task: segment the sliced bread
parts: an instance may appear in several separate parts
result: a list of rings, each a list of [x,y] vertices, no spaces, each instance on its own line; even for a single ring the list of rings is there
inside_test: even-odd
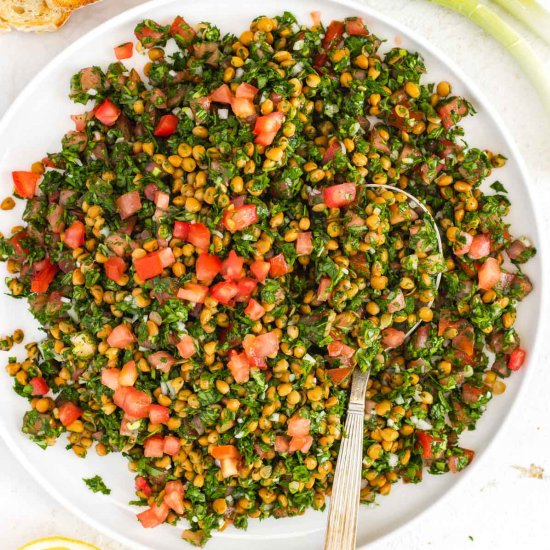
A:
[[[46,4],[45,0],[2,0],[0,3],[0,20],[6,25],[14,29],[25,31],[39,31],[43,32],[54,31],[61,27],[70,17],[71,11],[60,8],[51,8]]]

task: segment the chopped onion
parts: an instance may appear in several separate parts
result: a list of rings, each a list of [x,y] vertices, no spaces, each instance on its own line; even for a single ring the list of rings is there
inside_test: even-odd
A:
[[[224,108],[220,108],[219,110],[218,108],[218,115],[221,120],[226,120],[228,117],[229,113],[228,109]]]
[[[392,468],[394,468],[398,463],[398,456],[394,453],[389,453],[388,460],[388,465]]]

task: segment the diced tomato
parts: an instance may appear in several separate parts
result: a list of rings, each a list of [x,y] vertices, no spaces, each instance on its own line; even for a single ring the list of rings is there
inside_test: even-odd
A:
[[[177,297],[180,299],[189,301],[195,303],[203,303],[205,298],[208,293],[208,287],[192,283],[186,283],[184,287],[178,290]]]
[[[163,450],[166,455],[174,456],[180,452],[181,448],[181,443],[179,438],[174,436],[165,436],[164,441]]]
[[[348,377],[351,372],[351,367],[342,367],[340,368],[336,368],[325,370],[326,374],[331,380],[334,384],[338,384]]]
[[[229,458],[221,461],[221,473],[224,478],[234,477],[239,475],[239,465],[240,461],[236,459]]]
[[[47,291],[59,269],[56,265],[52,264],[49,258],[47,258],[41,262],[41,268],[32,276],[31,283],[31,292],[38,293],[43,293]],[[38,263],[34,265],[37,267]]]
[[[161,257],[155,251],[140,258],[134,259],[134,267],[139,277],[144,281],[155,277],[162,274],[163,268]]]
[[[93,118],[93,113],[85,112],[87,113],[83,113],[76,115],[70,115],[71,120],[75,123],[75,130],[78,132],[83,132],[85,129],[87,121]]]
[[[257,366],[261,366],[265,357],[271,356],[277,353],[279,349],[279,338],[277,332],[272,331],[256,336],[248,334],[243,341],[243,346],[248,359],[250,363]]]
[[[270,266],[271,266],[270,262],[260,260],[256,260],[250,264],[250,270],[259,282],[264,283],[270,270]]]
[[[116,105],[108,98],[99,105],[95,111],[94,117],[103,124],[107,126],[112,126],[115,124],[121,113],[121,109]]]
[[[151,487],[145,478],[141,476],[138,476],[135,481],[136,492],[137,491],[141,492],[146,495],[145,496],[149,497],[151,495],[152,489]]]
[[[191,336],[187,335],[183,335],[180,340],[176,346],[182,358],[189,358],[196,354],[196,350],[194,340]]]
[[[311,255],[313,248],[313,243],[312,232],[302,232],[298,234],[296,242],[296,251],[297,255]]]
[[[275,442],[274,447],[276,452],[280,453],[284,453],[288,452],[289,448],[289,441],[287,437],[281,435],[277,435],[275,438]]]
[[[40,395],[40,396],[48,394],[50,388],[45,380],[42,376],[37,376],[39,377],[34,377],[30,379],[29,383],[32,387],[32,391],[31,395],[36,396]]]
[[[334,140],[329,146],[326,150],[324,154],[322,159],[321,164],[324,165],[333,160],[337,152],[337,151],[341,150],[341,145],[339,141],[338,140]]]
[[[245,277],[240,280],[237,283],[238,288],[238,292],[235,298],[236,301],[247,301],[248,299],[254,291],[257,285],[257,281],[251,278]]]
[[[33,172],[23,171],[12,171],[12,177],[14,185],[14,191],[17,196],[24,198],[31,198],[35,196],[36,189],[36,185],[41,176],[41,175]]]
[[[125,220],[130,217],[135,213],[139,211],[142,207],[140,196],[138,191],[133,191],[124,194],[117,198],[116,202],[117,206],[121,219]]]
[[[215,459],[222,460],[229,458],[233,458],[240,459],[241,456],[237,448],[233,445],[217,445],[212,448],[211,454]]]
[[[153,253],[154,254],[158,255],[161,264],[164,269],[171,266],[176,262],[172,249],[168,247],[164,247]]]
[[[184,495],[184,487],[182,481],[178,480],[173,480],[167,482],[164,488],[166,494],[176,493],[182,496]]]
[[[159,351],[153,353],[147,357],[149,364],[154,368],[160,371],[165,373],[169,372],[172,366],[176,363],[176,359],[169,353],[165,351]]]
[[[189,233],[189,229],[191,225],[189,222],[175,221],[173,229],[173,237],[177,239],[187,240]]]
[[[356,185],[353,183],[345,183],[323,188],[324,202],[330,208],[339,208],[350,205],[355,200],[356,194]]]
[[[154,202],[157,207],[158,208],[162,210],[167,210],[169,206],[170,195],[168,193],[157,190],[154,195]]]
[[[22,245],[21,240],[25,240],[28,236],[25,230],[20,230],[7,241],[13,246],[15,252],[14,259],[23,259],[29,254],[29,250]]]
[[[338,340],[334,340],[328,344],[327,349],[330,357],[339,357],[341,356],[347,358],[351,358],[355,354],[355,350],[349,346]]]
[[[84,225],[81,221],[75,221],[66,229],[64,235],[63,239],[65,244],[69,247],[73,249],[77,248],[83,245],[85,241],[85,237],[86,229]]]
[[[307,453],[309,450],[313,442],[313,438],[310,434],[305,436],[295,436],[291,438],[288,451],[291,453],[299,450],[303,453]]]
[[[158,526],[162,524],[166,519],[169,513],[169,506],[163,502],[162,504],[158,505],[155,503],[148,509],[136,515],[140,522],[144,528],[153,528]]]
[[[138,376],[138,372],[137,367],[135,361],[131,360],[124,364],[120,372],[119,376],[118,381],[121,386],[125,386],[129,387],[134,385],[137,380]]]
[[[181,16],[177,16],[174,20],[170,27],[169,32],[171,36],[175,38],[178,43],[182,46],[188,46],[192,43],[196,33],[193,29]]]
[[[114,48],[115,57],[119,60],[128,59],[132,57],[133,53],[133,42],[126,42]]]
[[[221,304],[228,305],[231,301],[238,293],[238,285],[231,281],[226,281],[215,284],[210,290],[210,294]]]
[[[66,402],[59,407],[58,411],[59,419],[63,426],[67,427],[77,420],[81,417],[83,413],[82,409],[75,404],[71,402]]]
[[[123,275],[127,271],[127,266],[123,259],[117,256],[113,256],[115,257],[110,257],[104,265],[107,278],[113,281],[118,283]]]
[[[462,400],[466,403],[472,404],[478,402],[480,398],[485,392],[484,390],[476,387],[469,384],[464,384],[462,387]]]
[[[116,368],[103,368],[101,372],[101,383],[107,387],[114,391],[118,389],[120,385],[119,381],[120,369]]]
[[[196,262],[195,268],[198,281],[202,282],[209,285],[222,269],[222,262],[218,256],[207,254],[209,253],[201,253]]]
[[[241,98],[254,99],[259,90],[255,87],[247,83],[242,82],[237,88],[235,94],[236,98]]]
[[[154,135],[160,137],[166,137],[176,133],[177,127],[179,121],[178,117],[172,114],[167,114],[162,116],[156,126],[154,131]]]
[[[251,298],[248,303],[247,307],[245,308],[244,312],[250,319],[255,321],[260,319],[265,313],[265,309],[262,305],[252,298]]]
[[[259,218],[257,212],[257,208],[255,204],[244,204],[238,207],[230,206],[225,210],[222,221],[225,228],[232,233],[236,231],[244,229],[258,222]]]
[[[281,253],[269,259],[270,264],[270,268],[269,275],[274,278],[278,277],[283,276],[289,272],[290,270],[289,266],[283,253]]]
[[[242,278],[242,274],[244,263],[244,258],[239,256],[231,249],[227,258],[223,260],[221,272],[222,277],[227,280],[237,280]]]
[[[152,401],[151,397],[145,392],[129,386],[121,386],[115,390],[113,398],[114,403],[124,411],[128,417],[136,419],[145,418],[149,416],[149,411]]]
[[[490,290],[494,285],[498,283],[500,279],[501,271],[498,261],[494,258],[490,257],[479,267],[478,272],[478,285],[480,289],[486,290]]]
[[[165,504],[179,515],[183,515],[185,510],[183,500],[183,495],[175,491],[169,492],[167,491],[164,497],[163,502]]]
[[[340,21],[332,21],[329,25],[326,31],[322,41],[322,46],[325,51],[330,50],[339,40],[342,36],[344,31],[344,24]]]
[[[252,99],[247,98],[243,97],[236,97],[231,100],[231,105],[233,113],[239,118],[245,119],[252,116],[256,116],[256,107]]]
[[[289,435],[292,437],[296,436],[301,437],[308,435],[310,430],[311,423],[310,419],[295,415],[288,420],[287,433]]]
[[[368,35],[369,33],[365,26],[364,22],[363,22],[362,18],[358,17],[345,18],[345,30],[347,34],[351,36],[358,35]]]
[[[149,417],[150,421],[154,424],[162,424],[167,423],[170,417],[170,413],[169,408],[158,404],[151,404],[149,410]]]
[[[278,111],[275,111],[267,115],[260,116],[256,119],[255,126],[253,133],[256,135],[255,142],[260,145],[267,146],[271,145],[277,133],[282,126],[284,119],[284,114]]]
[[[523,365],[525,361],[526,357],[526,351],[522,348],[515,348],[512,352],[509,358],[508,363],[508,369],[515,371],[519,370]]]
[[[449,471],[453,473],[457,473],[463,469],[460,465],[460,457],[456,455],[448,457],[447,461],[449,469]],[[475,455],[474,451],[468,449],[464,449],[464,454],[467,459],[467,466],[471,463]]]
[[[432,435],[426,432],[421,430],[417,430],[416,432],[420,445],[422,448],[422,458],[427,459],[433,459],[432,443],[434,439]]]
[[[461,98],[453,98],[443,105],[437,108],[437,111],[441,119],[442,124],[446,130],[454,125],[464,116],[468,114],[468,107],[465,101]]]
[[[233,350],[230,355],[230,359],[228,363],[228,367],[235,380],[239,384],[249,381],[250,365],[246,356],[245,353],[237,353]]]
[[[385,349],[390,349],[395,348],[399,346],[404,342],[405,336],[405,332],[390,327],[383,330],[382,333],[382,343]]]
[[[463,256],[469,252],[473,242],[474,237],[468,232],[461,231],[457,241],[458,246],[454,249],[454,253],[458,256]]]
[[[199,252],[203,252],[207,251],[210,245],[211,233],[209,229],[202,223],[194,223],[189,226],[189,229],[187,239],[190,243],[194,245]]]
[[[164,449],[164,440],[162,436],[158,435],[153,435],[144,440],[143,444],[144,450],[144,456],[147,458],[161,458],[164,454],[163,447]]]
[[[468,252],[469,257],[476,260],[483,258],[489,255],[491,251],[491,239],[489,235],[481,233],[472,238],[472,242],[470,248]]]
[[[330,287],[333,281],[328,277],[322,277],[319,284],[317,291],[316,299],[319,301],[325,301],[329,298],[330,294]]]
[[[214,102],[227,104],[231,104],[234,98],[233,94],[227,84],[223,84],[213,91],[209,96],[210,100]]]
[[[112,330],[107,339],[107,342],[110,347],[122,349],[126,349],[130,347],[136,340],[136,339],[130,328],[124,324],[120,324]]]

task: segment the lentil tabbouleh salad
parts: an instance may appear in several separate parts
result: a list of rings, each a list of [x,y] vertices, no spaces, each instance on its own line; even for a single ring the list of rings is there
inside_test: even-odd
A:
[[[366,400],[362,502],[373,502],[377,494],[387,495],[398,480],[417,484],[424,473],[459,472],[473,460],[474,451],[459,446],[459,434],[474,427],[493,395],[505,391],[503,379],[522,367],[525,355],[514,327],[517,303],[533,288],[520,268],[536,251],[525,239],[513,239],[504,218],[511,206],[502,183],[495,181],[489,195],[479,185],[506,160],[500,155],[466,146],[459,120],[475,111],[465,98],[453,96],[450,83],[420,84],[425,67],[420,54],[396,47],[380,52],[381,41],[356,16],[323,27],[315,13],[313,27],[299,25],[291,13],[258,17],[238,38],[204,22],[192,27],[180,16],[167,26],[147,19],[134,29],[137,40],[115,47],[116,61],[106,68],[84,67],[71,81],[71,99],[94,108],[72,117],[77,128],[64,136],[61,150],[32,165],[31,171],[12,172],[16,195],[27,200],[23,225],[0,240],[0,253],[12,275],[6,282],[12,296],[26,299],[46,334],[41,342],[27,344],[28,356],[22,363],[11,358],[6,371],[15,378],[15,391],[30,400],[22,431],[44,448],[65,432],[75,454],[123,452],[135,477],[139,522],[146,527],[188,519],[182,538],[199,546],[228,523],[245,529],[249,518],[282,517],[324,508],[335,468],[352,368],[371,369]],[[414,209],[402,189],[426,204],[443,236],[443,255],[439,254],[432,218]],[[149,56],[142,74],[123,65],[134,49]],[[2,340],[4,350],[24,340],[20,330]],[[109,491],[100,479],[92,478],[94,490]],[[420,326],[409,340],[404,334],[420,320]],[[365,187],[371,183],[393,185],[396,189]]]

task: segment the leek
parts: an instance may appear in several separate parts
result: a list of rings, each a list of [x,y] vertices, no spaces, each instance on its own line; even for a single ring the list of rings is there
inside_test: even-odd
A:
[[[550,13],[535,0],[492,0],[497,4],[507,11],[513,16],[522,22],[543,40],[550,45]]]
[[[537,90],[545,108],[550,116],[550,84],[544,67],[534,51],[521,35],[516,32],[509,24],[504,21],[491,9],[476,0],[430,0],[430,1],[451,9],[468,18],[494,37],[516,60]]]

